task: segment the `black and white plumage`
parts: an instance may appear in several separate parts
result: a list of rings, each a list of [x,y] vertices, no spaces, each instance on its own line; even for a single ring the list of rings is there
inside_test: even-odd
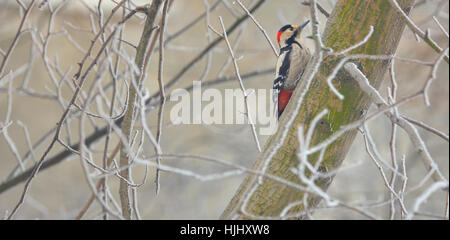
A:
[[[311,57],[310,51],[302,43],[300,38],[302,30],[309,22],[308,21],[298,27],[294,25],[286,25],[281,28],[278,33],[277,38],[280,48],[280,53],[277,61],[276,68],[275,78],[273,86],[273,99],[278,118],[280,117],[285,108],[307,65]]]

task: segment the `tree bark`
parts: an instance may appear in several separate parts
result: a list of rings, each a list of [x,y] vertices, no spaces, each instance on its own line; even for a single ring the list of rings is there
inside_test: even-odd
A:
[[[311,146],[318,144],[329,137],[343,126],[363,118],[370,104],[370,97],[360,89],[358,84],[342,68],[332,82],[340,93],[344,95],[344,100],[339,100],[329,87],[326,79],[342,57],[326,55],[310,86],[309,90],[304,97],[299,111],[295,113],[295,104],[300,98],[302,88],[305,88],[306,76],[303,77],[279,123],[279,130],[268,140],[264,149],[253,166],[253,170],[260,171],[267,165],[265,173],[273,175],[294,183],[302,185],[298,176],[290,170],[297,167],[299,163],[297,155],[299,145],[298,134],[298,127],[302,125],[306,132],[313,118],[325,109],[329,110],[328,114],[319,122],[312,137]],[[372,35],[366,43],[350,52],[350,54],[381,55],[393,55],[396,51],[405,26],[403,19],[392,7],[388,0],[339,0],[336,5],[327,23],[323,36],[324,45],[331,48],[336,52],[347,48],[363,40],[368,33],[371,25],[374,29]],[[256,216],[267,217],[277,217],[291,203],[303,200],[305,193],[272,179],[265,178],[259,183],[257,175],[249,175],[241,185],[222,215],[221,219],[241,219],[250,218],[241,211],[243,206],[246,213]],[[319,171],[326,173],[337,169],[342,163],[356,135],[356,129],[347,132],[327,147]],[[368,78],[372,86],[378,89],[390,64],[390,60],[357,59],[353,61]],[[282,138],[282,126],[287,124],[288,116],[296,113],[294,122],[288,130],[286,137],[279,148],[275,148]],[[314,183],[325,192],[333,179],[333,177],[319,179]],[[307,201],[309,208],[316,207],[322,198],[313,194],[308,194]],[[397,0],[405,12],[409,13],[415,0]],[[304,205],[300,204],[290,210],[288,214],[302,213]],[[320,154],[316,153],[308,157],[309,161],[314,164]],[[271,159],[268,159],[274,149],[278,149]]]

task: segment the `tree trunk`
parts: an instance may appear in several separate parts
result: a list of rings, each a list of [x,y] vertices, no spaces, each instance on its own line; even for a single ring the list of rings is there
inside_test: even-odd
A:
[[[302,185],[299,177],[290,170],[297,167],[299,163],[297,153],[299,144],[298,137],[298,127],[303,126],[306,132],[313,118],[325,109],[329,110],[328,114],[319,122],[312,137],[311,146],[318,144],[329,137],[343,126],[363,118],[370,104],[370,97],[360,89],[358,84],[342,68],[332,82],[340,93],[344,95],[344,100],[339,100],[329,87],[326,79],[342,57],[326,55],[304,98],[299,112],[295,113],[295,104],[301,96],[301,91],[305,86],[305,75],[301,84],[297,88],[283,116],[280,120],[278,132],[269,139],[263,151],[258,158],[253,169],[260,172],[267,165],[265,173],[277,176],[285,180]],[[394,55],[406,24],[391,6],[388,0],[339,0],[328,21],[323,37],[325,46],[331,48],[336,52],[347,48],[363,40],[369,32],[370,26],[373,26],[373,32],[370,38],[366,43],[350,52],[352,54],[381,55]],[[225,219],[242,219],[250,217],[242,213],[241,209],[243,204],[246,213],[257,216],[266,217],[277,217],[290,203],[302,201],[305,193],[272,179],[264,178],[262,182],[258,182],[258,175],[249,175],[241,185],[221,217]],[[342,163],[356,135],[356,129],[347,132],[326,148],[324,159],[318,170],[324,173],[336,170]],[[368,78],[372,86],[378,89],[390,64],[390,60],[379,60],[357,59],[353,61]],[[294,122],[288,130],[285,139],[272,158],[268,159],[275,147],[279,143],[283,133],[281,126],[286,126],[288,116],[296,113]],[[322,198],[310,193],[307,198],[308,206],[313,209]],[[333,177],[320,179],[314,183],[325,191],[332,181]],[[415,0],[397,0],[405,12],[409,13]],[[288,213],[300,213],[304,210],[303,204],[299,204]],[[309,161],[313,163],[317,160],[319,153],[308,156]]]

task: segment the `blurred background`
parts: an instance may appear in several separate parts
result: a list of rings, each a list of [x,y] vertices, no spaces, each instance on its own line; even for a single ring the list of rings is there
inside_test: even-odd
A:
[[[19,89],[27,81],[26,87],[34,91],[15,90],[8,94],[8,84],[0,85],[0,123],[6,120],[10,103],[10,125],[7,130],[7,137],[1,131],[0,140],[0,182],[6,180],[33,144],[55,127],[64,109],[58,100],[52,97],[57,90],[52,79],[60,81],[63,76],[73,76],[78,69],[77,63],[82,59],[94,36],[92,29],[98,30],[97,1],[70,0],[65,3],[54,16],[44,60],[40,49],[48,33],[50,9],[55,10],[62,1],[51,1],[39,8],[38,0],[24,25],[24,29],[8,61],[3,74],[13,73],[12,89]],[[149,168],[147,178],[144,164],[137,164],[132,167],[132,177],[135,183],[146,182],[137,191],[138,205],[142,219],[217,219],[246,175],[241,175],[218,180],[204,181],[173,173],[162,172],[160,194],[155,194],[155,169]],[[24,204],[16,215],[15,219],[73,219],[79,213],[91,194],[78,157],[73,156],[60,163],[39,173],[33,181]],[[208,156],[248,167],[252,166],[258,154],[249,125],[171,125],[166,111],[161,146],[164,153],[188,154]],[[363,137],[358,134],[343,164],[344,170],[339,172],[328,190],[329,195],[351,204],[363,207],[382,218],[388,218],[389,194],[377,169],[366,153]],[[218,17],[222,16],[226,27],[231,26],[244,11],[231,0],[174,0],[168,15],[165,37],[169,38],[205,13],[205,1],[212,9],[209,14],[209,24],[221,33]],[[404,114],[448,134],[449,130],[449,68],[447,62],[442,62],[430,90],[431,107],[426,107],[421,97],[400,106],[399,110]],[[234,52],[240,59],[239,66],[241,74],[273,69],[277,60],[264,36],[250,19],[229,36],[232,44],[239,43]],[[204,16],[193,26],[167,44],[165,50],[164,79],[166,83],[208,45],[208,31],[214,39],[218,36],[209,30]],[[277,30],[287,23],[300,24],[309,18],[309,8],[297,0],[267,0],[254,14],[275,44]],[[184,88],[199,80],[210,81],[221,77],[234,76],[233,64],[225,67],[230,56],[224,43],[220,43],[210,54],[194,65],[168,93],[177,88]],[[406,156],[406,170],[408,174],[406,204],[410,209],[417,198],[431,183],[410,192],[426,175],[426,170],[406,133],[398,128],[397,157]],[[431,37],[444,49],[448,47],[448,40],[431,17],[435,16],[448,33],[448,1],[419,1],[411,16],[421,29],[430,29]],[[396,60],[395,71],[399,86],[398,97],[406,96],[422,88],[430,72],[430,67]],[[14,39],[24,13],[14,0],[2,0],[0,4],[0,48],[5,54]],[[405,29],[396,56],[434,63],[438,54],[422,41],[417,41],[410,29]],[[449,142],[418,127],[421,135],[432,156],[448,179]],[[369,122],[368,126],[383,157],[390,162],[389,143],[391,124],[383,115]],[[142,31],[144,19],[141,13],[126,22],[122,37],[124,41],[122,47],[129,58],[134,59],[135,49]],[[219,173],[229,169],[206,161],[181,159],[164,159],[165,164],[203,174]],[[361,215],[348,209],[321,207],[312,214],[315,219],[365,219]],[[23,183],[0,194],[0,217],[7,215],[18,201],[23,190]],[[437,191],[420,210],[430,215],[443,216],[448,196],[442,191]],[[157,93],[158,52],[154,51],[150,61],[144,86],[150,93]],[[244,80],[246,88],[271,89],[274,74],[268,71]],[[75,118],[60,135],[69,145],[79,140],[79,122]],[[101,206],[95,200],[83,219],[101,219]],[[103,153],[104,139],[91,148],[95,162],[101,166]],[[94,118],[86,123],[86,134],[106,125],[105,121]],[[63,84],[59,90],[64,103],[74,94],[69,84]],[[118,177],[108,177],[109,191],[118,199]],[[104,0],[101,5],[104,21],[115,5],[114,1]],[[147,116],[147,124],[156,131],[158,111],[151,111]],[[235,80],[212,86],[220,90],[240,87]],[[150,142],[144,141],[142,154],[147,157],[154,155],[154,149]],[[33,153],[38,160],[50,142],[51,136]],[[317,2],[331,13],[335,0],[321,0]],[[384,97],[390,84],[388,73],[380,91]],[[48,156],[52,156],[65,148],[57,143]],[[120,21],[121,9],[111,21],[110,26]],[[108,148],[112,151],[119,140],[114,136]],[[320,15],[322,31],[326,21],[324,16]],[[425,214],[416,217],[420,219],[434,219]],[[269,136],[260,135],[262,146]],[[85,86],[89,86],[95,74],[91,74]],[[138,6],[151,1],[132,1]],[[312,48],[313,42],[305,38],[305,44]],[[32,157],[23,167],[33,166]],[[106,77],[101,81],[106,86],[111,80]],[[257,1],[244,0],[246,7]],[[118,85],[124,100],[123,84]],[[22,126],[26,126],[29,136],[28,140]],[[94,56],[99,49],[98,43],[93,50]],[[26,7],[31,1],[21,1]],[[110,89],[104,95],[111,97]],[[168,103],[165,109],[170,109],[172,103]],[[131,10],[134,5],[126,4]]]

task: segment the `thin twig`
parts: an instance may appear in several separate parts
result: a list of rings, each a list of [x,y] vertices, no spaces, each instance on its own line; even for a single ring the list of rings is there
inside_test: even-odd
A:
[[[229,41],[225,26],[223,22],[222,17],[219,16],[219,20],[222,27],[223,35],[225,41],[228,48],[230,54],[233,60],[234,67],[235,69],[235,73],[239,83],[240,88],[244,94],[245,114],[247,116],[252,132],[255,143],[259,152],[261,152],[261,146],[256,132],[256,128],[251,115],[250,110],[249,104],[248,100],[249,94],[245,88],[241,76],[240,77],[239,67],[237,63],[237,60],[234,54],[233,50]]]
[[[80,220],[84,215],[87,211],[95,198],[95,196],[93,192],[90,197],[84,206],[80,211],[75,218],[75,219]],[[109,157],[108,156],[107,162],[107,166],[111,165],[113,161],[112,161],[119,151],[119,149],[120,145],[118,143]],[[106,179],[106,176],[99,180],[96,187],[97,191],[98,191],[102,189]],[[103,202],[104,201],[108,198],[103,198]],[[107,194],[105,190],[103,194]]]
[[[164,4],[161,22],[159,38],[159,57],[158,80],[158,84],[160,92],[160,103],[158,115],[158,129],[157,133],[156,138],[157,145],[161,146],[160,145],[162,133],[163,116],[164,112],[164,107],[166,99],[166,95],[164,87],[163,73],[164,55],[164,36],[166,25],[167,15],[169,3],[169,0],[166,0],[165,4]],[[155,190],[157,195],[159,194],[160,186],[160,170],[158,169],[156,170],[155,183],[156,187]],[[158,157],[157,162],[158,166],[162,159]],[[155,151],[157,151],[159,156],[162,152],[158,152],[158,148],[155,147]]]
[[[8,217],[8,219],[12,219],[15,214],[24,201],[27,192],[31,184],[32,179],[34,178],[42,165],[46,157],[55,144],[59,138],[59,134],[62,126],[69,112],[70,108],[77,98],[86,79],[89,72],[96,63],[94,60],[87,69],[81,78],[80,77],[82,65],[74,77],[76,80],[80,78],[79,86],[76,90],[72,97],[69,104],[58,122],[56,132],[53,139],[48,147],[45,151],[38,163],[34,166],[32,171],[28,178],[21,196],[19,201],[12,211]],[[128,15],[129,17],[121,21],[110,35],[107,40],[102,46],[97,55],[94,59],[98,59],[106,47],[106,44],[109,42],[116,31],[128,18],[132,16],[136,12],[132,12],[134,13]],[[121,5],[119,5],[113,9],[111,15],[113,15],[117,9]],[[124,0],[121,2],[122,4],[126,1]],[[109,22],[105,22],[105,26],[106,24]],[[91,43],[94,44],[94,41]]]
[[[317,5],[318,10],[327,18],[329,18],[330,14],[318,3],[316,3]],[[302,4],[306,6],[310,6],[311,3],[308,1],[304,1],[300,4]]]
[[[438,46],[436,42],[433,41],[430,36],[428,32],[426,33],[421,30],[402,9],[396,0],[389,0],[389,1],[392,6],[402,17],[406,22],[408,27],[418,36],[423,39],[426,43],[438,53],[440,53],[443,51],[441,47]],[[444,55],[444,60],[448,63],[449,63],[449,59],[447,55],[445,57]]]
[[[9,59],[15,47],[16,46],[20,36],[21,36],[22,32],[25,22],[29,15],[32,9],[35,4],[35,0],[32,0],[31,2],[26,9],[22,18],[19,26],[15,36],[12,43],[11,44],[6,53],[0,66],[0,77],[4,76],[3,75],[4,70]],[[24,7],[23,5],[20,6]]]
[[[255,24],[260,30],[261,31],[268,42],[275,56],[278,57],[278,53],[276,49],[266,31],[262,26],[250,12],[242,3],[240,0],[239,0],[234,1],[238,3],[238,4],[252,20]]]

